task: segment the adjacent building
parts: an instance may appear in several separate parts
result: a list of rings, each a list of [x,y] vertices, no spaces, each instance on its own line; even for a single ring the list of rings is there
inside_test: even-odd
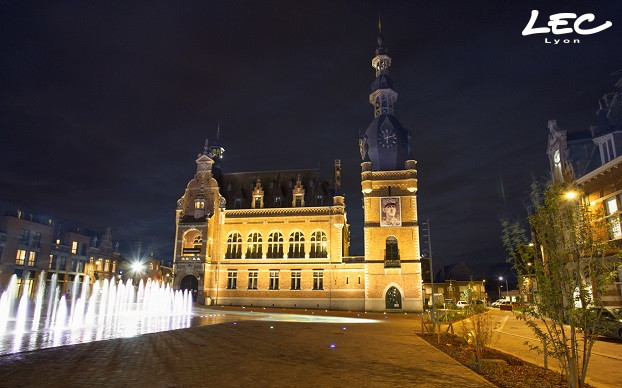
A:
[[[102,235],[87,229],[84,225],[44,214],[8,201],[0,201],[0,290],[7,287],[12,276],[16,275],[21,293],[25,286],[29,295],[33,292],[40,276],[44,273],[49,283],[55,273],[61,293],[70,294],[73,289],[73,282],[82,282],[86,274],[92,279],[112,278],[117,272],[118,262],[121,258],[117,246],[113,245],[109,229]]]
[[[341,161],[335,161],[332,176],[328,179],[315,169],[225,173],[222,169],[222,158],[225,151],[218,138],[211,145],[206,142],[203,152],[196,159],[196,172],[177,203],[174,263],[174,284],[176,288],[191,289],[199,302],[209,304],[380,311],[387,310],[420,311],[423,307],[417,200],[417,179],[416,162],[412,156],[410,132],[403,127],[395,116],[394,107],[398,97],[389,74],[391,59],[379,34],[377,49],[371,63],[376,72],[369,99],[375,117],[367,128],[359,133],[359,146],[362,160],[361,182],[364,212],[364,256],[354,257],[349,255],[349,226],[347,222],[346,201],[341,192]]]
[[[622,247],[622,230],[621,226],[622,204],[622,77],[615,84],[615,90],[599,99],[596,114],[596,124],[585,130],[568,131],[560,128],[555,119],[548,122],[549,136],[547,154],[549,158],[552,179],[556,182],[574,182],[582,189],[584,199],[599,216],[605,217],[608,226],[610,239],[618,245]],[[622,306],[622,268],[619,268],[617,279],[607,290],[601,301],[604,306]]]

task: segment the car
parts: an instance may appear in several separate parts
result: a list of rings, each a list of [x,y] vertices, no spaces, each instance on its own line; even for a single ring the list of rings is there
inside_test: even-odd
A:
[[[460,308],[464,308],[468,306],[468,303],[465,301],[461,300],[457,302],[456,307]]]
[[[491,304],[491,307],[499,308],[502,305],[512,305],[512,302],[508,300],[504,299],[499,299]]]
[[[454,308],[456,307],[456,303],[455,300],[451,299],[445,299],[444,302],[445,308],[448,309]]]
[[[613,312],[605,308],[594,307],[589,309],[590,317],[594,317],[594,318],[600,314],[600,318],[596,326],[599,334],[606,337],[622,340],[622,319],[614,314]]]

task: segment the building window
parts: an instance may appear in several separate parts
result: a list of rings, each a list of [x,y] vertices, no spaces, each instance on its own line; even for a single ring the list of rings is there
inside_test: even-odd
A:
[[[301,270],[292,270],[291,273],[291,289],[294,290],[300,290],[301,288]]]
[[[110,261],[111,260],[107,259],[106,258],[104,266],[104,270],[102,271],[106,272],[109,272],[110,268]],[[74,264],[72,261],[72,268]]]
[[[206,208],[205,207],[205,201],[200,199],[197,199],[195,202],[195,209],[199,209],[198,210]]]
[[[282,202],[283,198],[280,196],[276,196],[274,199],[274,206],[277,207],[282,207]]]
[[[16,261],[16,265],[18,265],[23,266],[25,262],[26,256],[26,251],[21,249],[19,249],[17,250]]]
[[[242,198],[235,198],[234,203],[234,208],[236,209],[238,209],[242,208],[242,204],[243,200]]]
[[[66,270],[66,259],[65,257],[61,257],[60,259],[59,270],[64,271]],[[101,270],[101,268],[98,269]]]
[[[313,290],[323,290],[323,271],[321,270],[314,270],[313,273]]]
[[[36,248],[40,246],[41,234],[42,233],[32,232],[30,238],[30,240],[29,245]]]
[[[385,268],[400,267],[399,253],[398,248],[398,243],[397,239],[393,236],[389,236],[386,240],[385,259]]]
[[[610,233],[611,239],[617,239],[622,238],[622,229],[620,223],[620,216],[618,204],[616,197],[612,197],[605,200],[605,208],[606,218]]]
[[[277,231],[271,233],[268,238],[268,245],[267,258],[282,258],[284,252],[283,243],[284,241],[282,233]]]
[[[257,209],[261,208],[261,196],[255,196],[254,199],[254,207]]]
[[[228,271],[227,280],[227,289],[237,289],[237,270],[230,270]]]
[[[289,245],[288,258],[304,258],[305,256],[304,241],[304,237],[303,233],[299,231],[295,231],[290,234],[289,241]]]
[[[361,278],[362,277],[358,276],[358,282],[359,286],[361,283]]]
[[[278,290],[279,288],[279,270],[270,270],[269,273],[269,289],[272,290]]]
[[[49,258],[49,269],[56,269],[57,261],[57,256],[55,255],[50,255]]]
[[[614,159],[616,156],[614,145],[612,136],[611,138],[610,136],[606,141],[600,144],[600,149],[602,165]]]
[[[77,264],[76,272],[83,273],[84,271],[84,262],[82,261],[78,261]],[[114,268],[113,271],[114,273]]]
[[[323,206],[323,195],[317,195],[316,198],[316,206]]]
[[[32,251],[28,253],[28,266],[33,267],[35,266],[36,256],[36,252]]]
[[[247,246],[246,259],[253,259],[262,258],[262,238],[261,234],[257,232],[252,232],[248,237],[247,242]]]
[[[302,202],[303,196],[301,195],[296,195],[295,198],[295,207],[302,207]]]
[[[312,258],[327,258],[327,240],[326,233],[322,231],[316,231],[311,235],[311,239],[310,256]]]
[[[228,236],[227,242],[227,247],[226,254],[225,258],[230,259],[237,259],[241,258],[242,248],[242,236],[238,233],[233,233]]]
[[[349,276],[346,276],[346,285],[350,284],[349,283]]]
[[[258,270],[249,270],[248,275],[248,289],[257,289],[258,277]]]
[[[29,241],[30,233],[30,231],[25,229],[22,229],[20,233],[20,239],[19,244],[22,245],[28,245]]]
[[[78,252],[78,242],[73,240],[71,248],[71,253],[73,254],[77,254]]]

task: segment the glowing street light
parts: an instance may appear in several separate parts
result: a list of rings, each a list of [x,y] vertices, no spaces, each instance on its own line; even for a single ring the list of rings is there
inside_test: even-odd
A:
[[[136,261],[131,264],[131,268],[135,273],[139,273],[143,271],[145,268],[145,266],[140,261]]]
[[[564,197],[568,200],[573,200],[578,197],[578,193],[575,191],[574,191],[571,190],[564,193]]]
[[[508,285],[507,278],[505,278],[506,288],[506,297],[509,297],[509,290]],[[504,277],[500,276],[499,279],[499,281],[503,281],[504,279]]]

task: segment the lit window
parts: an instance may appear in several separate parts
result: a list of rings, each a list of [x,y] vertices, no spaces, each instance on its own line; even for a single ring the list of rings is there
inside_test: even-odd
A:
[[[246,258],[251,259],[262,258],[262,237],[260,233],[254,232],[249,235],[247,241],[247,247]]]
[[[605,204],[606,218],[610,233],[612,239],[618,239],[622,237],[622,230],[620,222],[620,217],[618,205],[616,197],[612,197],[605,200]]]
[[[32,251],[28,253],[28,266],[33,267],[35,266],[36,256],[36,252]]]
[[[228,270],[227,283],[227,289],[237,289],[237,270],[230,270],[229,272]]]
[[[78,242],[73,240],[71,248],[71,253],[73,254],[77,254],[78,252]]]
[[[262,207],[261,204],[261,196],[255,196],[254,199],[254,207],[257,209]]]
[[[327,239],[326,234],[322,231],[315,231],[311,236],[310,258],[327,258]]]
[[[323,290],[323,271],[321,270],[314,270],[313,273],[313,290]]]
[[[258,270],[249,270],[248,275],[248,289],[257,289],[258,277]]]
[[[49,258],[49,269],[56,269],[56,259],[55,255],[50,255]]]
[[[273,232],[269,235],[268,240],[268,245],[267,258],[282,258],[284,252],[283,243],[284,241],[283,236],[279,231]]]
[[[106,272],[109,272],[110,266],[110,261],[111,260],[107,259],[106,258],[104,266],[104,270],[102,271]]]
[[[279,288],[279,270],[270,270],[269,273],[269,289],[272,290],[278,290]]]
[[[301,270],[292,270],[291,273],[291,289],[294,290],[300,290],[301,288]]]
[[[227,249],[225,258],[230,259],[237,259],[241,258],[242,248],[242,236],[238,233],[233,233],[228,236],[227,242]]]
[[[304,236],[302,232],[296,231],[290,234],[289,241],[289,245],[288,258],[305,258],[304,240]]]
[[[17,210],[17,216],[18,218],[22,218],[22,212],[21,210]]]
[[[282,205],[282,197],[278,196],[277,195],[274,199],[274,203],[275,207],[281,207]]]
[[[26,251],[24,250],[19,249],[18,251],[17,249],[16,261],[16,265],[24,265],[26,257]]]

